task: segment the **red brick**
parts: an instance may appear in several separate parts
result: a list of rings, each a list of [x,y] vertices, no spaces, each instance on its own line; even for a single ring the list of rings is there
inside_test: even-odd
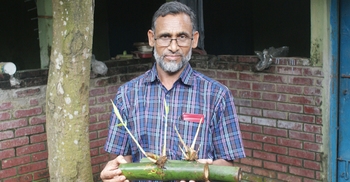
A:
[[[252,150],[250,149],[244,148],[244,150],[247,158],[248,157],[252,157]],[[101,153],[101,152],[100,151],[100,153]]]
[[[302,91],[302,87],[297,86],[281,85],[277,85],[277,89],[276,87],[277,92],[287,93],[292,94],[299,94],[303,93]]]
[[[271,153],[267,152],[260,151],[256,150],[254,150],[253,153],[253,157],[256,158],[266,160],[272,161],[276,161],[276,154]]]
[[[287,96],[283,94],[271,93],[263,93],[262,98],[264,100],[268,100],[282,102],[286,102],[287,100]]]
[[[252,118],[251,120],[252,117],[250,116],[238,115],[238,119],[240,123],[251,123]]]
[[[245,157],[247,158],[242,158],[241,161],[242,164],[250,165],[251,166],[262,167],[262,161],[258,159],[250,158]]]
[[[288,151],[286,147],[282,147],[277,145],[264,144],[263,150],[268,152],[280,154],[287,154]]]
[[[321,115],[322,113],[320,108],[319,107],[309,106],[305,105],[304,108],[304,113],[306,114]]]
[[[314,151],[319,152],[321,149],[322,144],[312,143],[308,142],[304,142],[304,150],[310,151]]]
[[[245,99],[235,98],[234,101],[235,105],[238,106],[242,106],[251,107],[252,103],[251,105],[252,101],[251,100]]]
[[[32,161],[33,161],[36,162],[34,161],[47,160],[48,158],[48,151],[43,151],[45,152],[40,152],[32,154]]]
[[[96,81],[92,84],[90,85],[97,87],[106,87],[104,86],[108,85],[108,79],[106,78],[101,78],[99,79],[99,78],[94,80]],[[116,75],[115,77],[117,77]]]
[[[15,151],[12,147],[12,149],[2,150],[0,152],[0,160],[1,160],[8,158],[16,156],[15,155]]]
[[[49,173],[48,169],[44,169],[46,170],[39,171],[35,171],[34,174],[34,180],[38,180],[44,178],[48,178],[49,177]]]
[[[94,97],[100,95],[105,95],[106,93],[106,91],[104,87],[102,88],[96,88],[90,89],[89,93],[89,97]]]
[[[251,88],[251,84],[250,82],[236,81],[229,81],[229,84],[231,88],[239,89],[243,89],[250,90]]]
[[[316,116],[315,121],[316,124],[318,124],[322,125],[323,121],[322,123],[322,117]]]
[[[289,97],[289,101],[292,103],[305,104],[309,105],[313,105],[314,103],[314,98],[311,96],[298,96],[292,95]]]
[[[109,161],[109,156],[105,154],[106,155],[102,155],[94,157],[91,158],[91,163],[92,165],[97,164],[99,164],[104,163]]]
[[[96,98],[97,102],[97,104],[101,104],[105,103],[110,104],[112,99],[116,96],[114,95],[108,95],[106,96],[100,96]]]
[[[107,122],[102,122],[98,123],[90,124],[89,129],[89,131],[94,131],[104,129],[108,127],[108,126]]]
[[[263,110],[263,116],[268,118],[283,119],[287,119],[287,112],[276,111],[270,110]]]
[[[104,121],[104,122],[108,121],[107,124],[109,122],[111,113],[109,111],[108,113],[102,114],[99,115],[98,118],[99,121]]]
[[[305,77],[290,77],[290,84],[303,85],[312,85],[313,81],[313,79]]]
[[[22,136],[36,134],[45,132],[44,131],[44,126],[42,125],[34,125],[36,126],[31,126],[20,128],[15,130],[15,136],[18,137]]]
[[[301,131],[302,129],[302,125],[303,127],[302,123],[292,122],[279,120],[277,124],[278,128],[282,128],[286,129],[297,130]]]
[[[305,132],[316,133],[321,134],[322,132],[322,126],[318,125],[306,124],[304,124],[304,130]]]
[[[3,181],[6,182],[32,182],[33,180],[33,175],[31,174],[25,174],[27,175],[22,175],[19,177],[9,178]]]
[[[303,106],[301,105],[293,104],[277,103],[277,110],[284,111],[294,112],[298,113],[302,113],[303,111]]]
[[[98,136],[99,138],[103,138],[108,136],[108,129],[107,128],[99,131],[98,132]]]
[[[240,107],[239,110],[239,114],[254,116],[262,116],[262,110],[260,109],[245,107]]]
[[[322,77],[324,76],[323,72],[321,68],[304,68],[303,71],[304,74],[302,75],[307,76],[315,76]]]
[[[305,87],[304,90],[304,94],[307,95],[313,95],[311,96],[315,95],[320,96],[322,95],[321,89],[316,87]]]
[[[264,134],[272,135],[274,136],[278,136],[287,137],[287,130],[274,128],[268,127],[264,127]]]
[[[253,140],[255,141],[259,141],[265,143],[277,144],[276,143],[276,137],[272,136],[270,136],[259,134],[254,133],[253,136]]]
[[[0,111],[12,109],[13,107],[12,103],[10,102],[4,102],[0,104]]]
[[[323,79],[315,79],[315,86],[322,87],[322,83]]]
[[[93,148],[95,149],[90,149],[90,154],[91,158],[93,156],[98,156],[99,154],[99,149],[97,148]]]
[[[289,133],[289,137],[292,139],[296,139],[310,141],[315,141],[315,134],[300,132],[290,130]]]
[[[252,169],[252,167],[248,165],[244,165],[239,163],[235,163],[235,166],[240,167],[242,171],[247,173],[251,173]]]
[[[26,109],[14,111],[16,112],[14,114],[15,118],[23,118],[25,117],[38,115],[42,114],[42,109],[41,107],[37,107],[37,108]]]
[[[276,120],[274,119],[265,118],[261,118],[253,117],[252,122],[254,124],[266,126],[272,126],[276,127]]]
[[[95,105],[96,105],[96,99],[94,98],[89,98],[89,106],[91,107]]]
[[[278,138],[277,140],[277,144],[283,146],[295,148],[297,148],[301,149],[302,147],[302,142],[298,140],[294,140],[286,138]]]
[[[286,164],[296,166],[302,166],[302,160],[298,158],[290,157],[291,156],[278,155],[277,158],[277,162]]]
[[[39,134],[30,136],[30,143],[34,144],[35,143],[43,142],[47,140],[47,136],[46,133],[41,133],[43,134]]]
[[[98,165],[93,165],[92,167],[92,171],[93,175],[95,173],[97,173],[101,171],[100,169],[100,166]],[[96,181],[98,180],[93,180]]]
[[[315,152],[311,152],[297,149],[289,148],[289,155],[295,157],[301,158],[304,159],[315,160]]]
[[[0,115],[0,121],[8,120],[11,119],[11,114],[8,112],[1,112]]]
[[[321,164],[322,163],[313,161],[305,160],[304,161],[304,167],[306,168],[315,170],[320,171],[321,169]]]
[[[0,150],[3,150],[4,149],[16,147],[29,144],[29,140],[28,137],[23,137],[19,138],[16,138],[8,140],[2,141],[0,141]]]
[[[253,168],[253,173],[257,175],[264,176],[271,178],[276,178],[276,172],[270,170],[259,168]]]
[[[0,132],[0,141],[3,140],[9,139],[14,137],[14,135],[13,131],[7,130],[8,131]]]
[[[288,168],[287,165],[280,164],[275,162],[264,161],[263,163],[264,167],[264,168],[274,170],[274,171],[287,172]]]
[[[311,178],[314,178],[315,176],[315,171],[302,168],[299,168],[291,166],[289,167],[289,171],[292,175],[293,174],[300,176]]]
[[[30,119],[29,123],[32,125],[34,125],[46,123],[46,116],[44,115],[42,116],[37,116]]]
[[[249,56],[237,56],[237,61],[241,63],[256,63],[258,62],[258,58],[254,56],[255,57]]]
[[[277,178],[284,181],[293,182],[302,182],[302,178],[300,177],[296,177],[298,176],[282,173],[278,173],[277,176]]]
[[[106,107],[104,106],[96,106],[88,108],[90,109],[90,115],[96,114],[99,113],[103,113],[107,112]]]
[[[259,126],[247,124],[240,123],[240,127],[241,131],[248,131],[256,133],[261,133],[262,131],[262,126]]]
[[[96,131],[91,132],[89,133],[89,137],[90,141],[91,141],[98,138],[98,135]]]
[[[242,139],[251,140],[252,138],[252,133],[250,132],[241,131],[241,133]]]
[[[237,79],[237,73],[233,72],[217,71],[217,78],[220,79]]]
[[[107,139],[103,138],[101,139],[90,141],[90,148],[94,148],[99,147],[105,146],[104,145],[106,141],[106,140]]]
[[[30,106],[38,106],[39,104],[39,103],[38,99],[31,99],[29,102]]]
[[[239,97],[242,98],[247,98],[256,99],[260,99],[261,97],[261,92],[244,91],[243,91],[239,91]]]
[[[323,139],[322,135],[317,135],[316,133],[316,143],[323,143]]]
[[[95,115],[90,115],[89,121],[90,123],[94,123],[97,122],[97,116]]]
[[[240,72],[239,75],[239,80],[243,80],[256,81],[261,81],[261,74],[252,74],[244,73]]]
[[[14,176],[18,173],[17,172],[16,168],[12,168],[8,169],[0,170],[0,179],[8,178],[9,177]]]
[[[31,160],[29,155],[25,156],[24,156],[13,158],[7,159],[2,161],[2,169],[10,168],[11,167],[18,166],[24,164],[30,163]]]
[[[37,152],[42,151],[46,149],[45,143],[36,143],[38,144],[25,145],[27,146],[20,147],[16,149],[17,156],[19,156],[23,155]]]
[[[252,102],[252,106],[258,108],[268,109],[275,110],[276,108],[276,104],[275,102],[271,102],[258,100],[253,100]]]
[[[315,116],[307,115],[292,113],[289,114],[289,119],[295,121],[297,121],[309,123],[315,123]]]
[[[279,75],[272,75],[268,74],[270,75],[264,75],[263,80],[263,82],[267,82],[278,83],[288,83],[288,77]]]
[[[116,94],[120,85],[116,84],[117,85],[108,86],[107,89],[107,93],[110,94]]]
[[[276,91],[276,87],[275,84],[263,83],[253,83],[252,88],[252,89],[256,91],[258,90],[263,91],[267,91],[274,92]]]
[[[315,106],[321,106],[322,104],[322,97],[314,96],[315,104]]]
[[[261,150],[262,148],[262,143],[260,142],[256,142],[247,140],[243,140],[243,143],[245,148],[254,149]]]
[[[31,163],[27,165],[25,165],[18,167],[18,170],[19,174],[23,174],[31,172],[36,171],[43,169],[46,169],[47,167],[47,161],[41,161],[39,162]]]
[[[293,67],[281,66],[277,66],[277,73],[281,74],[296,75],[302,75],[302,70],[303,72],[302,68]]]
[[[29,89],[18,91],[15,92],[18,98],[22,98],[26,97],[40,94],[41,92],[40,88],[35,88],[37,89]]]
[[[28,124],[27,120],[23,119],[19,119],[21,120],[17,120],[2,122],[0,122],[0,131],[2,130],[6,130],[20,127],[25,126],[29,125]]]

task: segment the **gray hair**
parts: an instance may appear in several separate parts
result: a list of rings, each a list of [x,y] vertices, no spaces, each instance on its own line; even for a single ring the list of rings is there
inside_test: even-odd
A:
[[[188,15],[189,16],[192,23],[193,32],[195,32],[197,29],[197,22],[196,17],[192,9],[187,6],[186,5],[176,1],[173,1],[165,3],[154,13],[152,20],[152,26],[151,28],[154,32],[155,30],[156,22],[157,18],[161,16],[164,17],[167,15],[172,14],[170,15],[175,15],[183,13]]]

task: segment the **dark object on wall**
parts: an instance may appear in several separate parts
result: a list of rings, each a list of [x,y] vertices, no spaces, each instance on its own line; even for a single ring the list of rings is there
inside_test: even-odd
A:
[[[288,55],[289,47],[287,46],[282,46],[284,47],[277,48],[271,47],[268,49],[264,49],[263,52],[257,51],[255,51],[255,54],[259,57],[260,61],[258,63],[255,68],[256,68],[257,71],[261,71],[269,67],[272,63],[272,58],[277,57],[285,57]]]

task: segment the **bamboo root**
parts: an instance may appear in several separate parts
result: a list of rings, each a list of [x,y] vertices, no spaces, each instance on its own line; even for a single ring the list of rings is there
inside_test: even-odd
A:
[[[195,161],[188,161],[168,160],[165,164],[163,168],[158,168],[156,164],[149,162],[132,163],[120,164],[119,168],[122,170],[123,175],[125,175],[127,180],[158,180],[162,181],[179,180],[212,181],[233,182],[237,182],[241,180],[241,168],[234,166],[225,166],[211,165],[199,163]]]

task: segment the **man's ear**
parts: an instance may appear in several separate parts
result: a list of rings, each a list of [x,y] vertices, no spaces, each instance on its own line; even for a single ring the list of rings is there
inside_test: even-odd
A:
[[[198,44],[199,34],[198,30],[197,32],[196,30],[193,34],[193,37],[192,48],[196,48]]]
[[[154,47],[155,40],[154,39],[154,32],[152,30],[148,30],[147,35],[148,33],[148,41],[150,46],[153,47]]]

